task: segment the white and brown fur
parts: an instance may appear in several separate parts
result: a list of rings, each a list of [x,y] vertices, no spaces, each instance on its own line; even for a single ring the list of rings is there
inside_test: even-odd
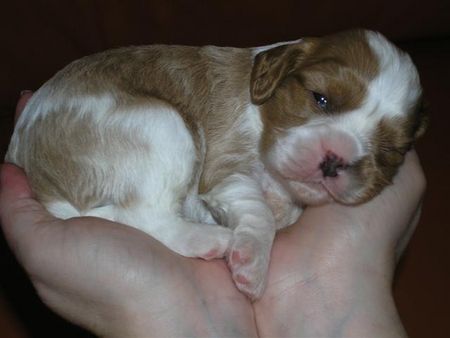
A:
[[[357,204],[369,200],[389,184],[414,140],[423,132],[426,119],[421,110],[421,89],[418,74],[408,55],[399,50],[378,33],[359,30],[340,33],[321,38],[308,38],[266,47],[243,49],[215,47],[155,46],[132,47],[113,50],[86,57],[74,62],[58,73],[35,93],[18,121],[6,159],[24,168],[38,197],[54,215],[63,218],[84,215],[97,216],[124,223],[145,231],[181,255],[209,259],[226,256],[237,287],[252,298],[258,298],[263,292],[275,230],[293,223],[298,217],[304,205],[335,201],[347,204]],[[319,106],[313,93],[324,94],[328,102],[326,107]],[[322,164],[331,158],[333,169],[327,175]]]

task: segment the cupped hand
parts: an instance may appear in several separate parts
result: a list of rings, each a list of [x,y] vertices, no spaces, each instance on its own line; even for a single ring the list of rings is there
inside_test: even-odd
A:
[[[392,299],[391,286],[395,265],[406,246],[418,222],[422,198],[425,190],[426,182],[417,156],[414,151],[410,151],[394,180],[393,184],[385,189],[379,196],[365,204],[354,207],[332,204],[306,209],[296,224],[278,235],[273,247],[268,286],[262,299],[255,306],[259,332],[272,336],[289,336],[302,334],[306,336],[403,336],[404,332]]]
[[[98,218],[83,217],[61,220],[50,215],[32,196],[23,172],[13,165],[3,165],[1,176],[0,210],[3,230],[10,246],[29,275],[40,296],[47,305],[66,318],[102,336],[147,336],[146,331],[156,336],[228,336],[232,335],[255,336],[253,315],[250,302],[235,288],[225,263],[220,260],[210,262],[182,257],[173,253],[147,235],[130,227]]]

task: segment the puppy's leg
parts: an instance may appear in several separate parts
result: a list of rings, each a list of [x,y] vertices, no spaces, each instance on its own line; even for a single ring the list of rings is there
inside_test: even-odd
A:
[[[199,257],[207,260],[224,257],[229,247],[232,236],[232,232],[230,229],[217,225],[188,222],[175,215],[176,213],[168,213],[143,204],[137,206],[125,208],[120,206],[108,205],[91,209],[81,213],[68,202],[64,201],[56,201],[46,204],[47,209],[55,216],[63,219],[67,219],[73,217],[88,216],[98,217],[122,223],[134,227],[147,233],[162,243],[170,249],[181,255],[188,257]]]
[[[225,227],[214,225],[189,222],[177,216],[175,212],[167,212],[153,206],[142,204],[129,208],[116,210],[117,214],[116,221],[135,227],[149,234],[172,250],[183,256],[190,257],[199,257],[207,260],[211,259],[224,257],[229,247],[232,236],[232,231]]]
[[[214,188],[203,197],[220,223],[225,224],[234,229],[233,237],[228,255],[228,263],[232,272],[232,276],[238,288],[252,299],[258,299],[262,294],[265,287],[272,245],[275,234],[275,221],[271,211],[265,202],[260,187],[252,178],[242,175],[232,175]]]

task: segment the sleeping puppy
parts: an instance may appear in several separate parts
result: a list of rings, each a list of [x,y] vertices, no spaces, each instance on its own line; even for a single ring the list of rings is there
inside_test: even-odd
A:
[[[354,205],[370,200],[391,182],[411,145],[425,131],[426,119],[421,109],[421,88],[418,73],[409,57],[376,32],[359,30],[344,32],[320,38],[308,38],[264,47],[244,49],[215,47],[155,46],[131,47],[107,51],[77,60],[58,73],[35,93],[18,122],[5,160],[24,168],[38,199],[57,217],[96,216],[126,224],[142,230],[183,256],[210,259],[226,256],[234,281],[239,289],[253,299],[260,297],[264,289],[272,244],[276,230],[293,223],[299,216],[304,206],[333,202]]]

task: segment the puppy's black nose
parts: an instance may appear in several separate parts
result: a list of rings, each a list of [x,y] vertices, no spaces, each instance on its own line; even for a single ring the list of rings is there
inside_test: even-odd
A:
[[[336,177],[338,174],[338,170],[344,169],[345,168],[344,161],[333,153],[327,153],[327,154],[322,162],[320,163],[319,168],[320,168],[322,172],[324,177]]]

